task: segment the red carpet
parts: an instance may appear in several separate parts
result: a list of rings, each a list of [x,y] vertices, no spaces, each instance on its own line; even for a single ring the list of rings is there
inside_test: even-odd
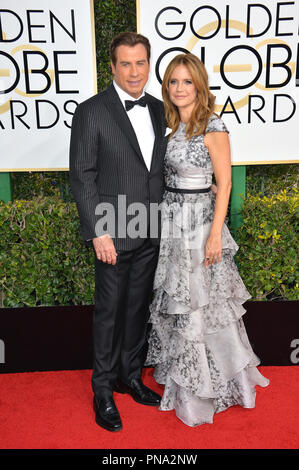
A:
[[[174,412],[161,412],[154,407],[147,407],[136,403],[127,395],[115,394],[115,400],[123,420],[123,430],[116,433],[107,432],[96,425],[92,408],[92,393],[90,383],[91,371],[67,371],[8,374],[0,375],[0,449],[7,449],[299,449],[299,366],[271,367],[260,367],[260,372],[270,380],[270,385],[264,389],[257,387],[256,409],[244,409],[240,407],[233,407],[215,416],[213,424],[206,424],[196,428],[189,428],[177,419]],[[151,369],[146,369],[143,381],[157,391],[163,390],[153,381]]]

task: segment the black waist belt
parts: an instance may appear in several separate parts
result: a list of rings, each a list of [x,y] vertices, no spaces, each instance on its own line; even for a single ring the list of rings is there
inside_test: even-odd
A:
[[[174,188],[166,186],[164,190],[176,193],[185,193],[189,194],[196,193],[206,193],[210,191],[211,189],[211,187],[198,189],[188,189]]]

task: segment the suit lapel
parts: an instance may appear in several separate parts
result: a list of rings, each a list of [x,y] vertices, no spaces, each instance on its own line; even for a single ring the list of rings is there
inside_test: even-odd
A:
[[[119,127],[127,138],[134,150],[144,163],[145,164],[138,142],[137,138],[131,123],[114,87],[112,84],[106,91],[104,103]],[[146,94],[148,98],[148,106],[155,134],[155,141],[153,150],[151,168],[153,167],[154,161],[157,154],[157,150],[159,149],[159,144],[161,140],[163,131],[158,102],[152,99],[150,95]]]
[[[148,106],[153,126],[155,134],[155,139],[152,157],[150,170],[152,170],[154,166],[156,159],[159,157],[161,140],[163,136],[164,129],[163,128],[163,124],[161,121],[161,112],[159,108],[159,105],[157,101],[151,99],[150,95],[147,94],[148,100]]]
[[[156,101],[152,100],[150,96],[147,93],[146,95],[148,98],[148,106],[155,134],[156,140],[161,138],[162,134],[162,125],[161,121],[160,112]]]
[[[112,84],[107,90],[105,97],[105,104],[108,110],[112,115],[115,121],[120,128],[123,132],[129,141],[131,145],[140,158],[144,159],[143,158],[134,130],[125,110]]]

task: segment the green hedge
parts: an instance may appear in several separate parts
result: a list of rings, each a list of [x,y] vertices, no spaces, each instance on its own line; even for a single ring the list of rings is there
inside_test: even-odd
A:
[[[46,197],[28,201],[19,200],[11,203],[0,203],[0,307],[71,305],[84,305],[93,304],[94,282],[93,251],[85,247],[81,240],[77,212],[74,202],[62,202],[58,197]],[[240,248],[236,258],[244,281],[252,296],[252,300],[298,300],[298,276],[297,251],[298,211],[299,201],[298,192],[294,188],[289,195],[286,190],[270,198],[249,195],[244,202],[243,214],[244,220],[242,228],[238,231],[237,238]]]
[[[94,281],[93,274],[93,252],[85,247],[81,242],[77,212],[74,203],[66,203],[57,198],[38,198],[31,201],[16,201],[12,203],[0,203],[0,306],[5,307],[40,306],[93,304]]]
[[[242,227],[237,231],[237,241],[240,247],[236,257],[243,279],[254,300],[299,300],[298,238],[299,196],[297,188],[293,188],[289,191],[284,190],[270,197],[248,194],[244,200],[242,209],[243,221]]]

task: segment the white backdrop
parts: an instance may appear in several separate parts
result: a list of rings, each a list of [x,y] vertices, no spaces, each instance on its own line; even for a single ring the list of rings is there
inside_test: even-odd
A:
[[[160,83],[167,65],[174,56],[182,52],[192,52],[204,61],[209,75],[211,91],[216,95],[216,112],[221,115],[230,131],[233,164],[253,164],[299,162],[299,116],[298,111],[299,99],[299,67],[297,63],[299,52],[298,38],[299,18],[299,1],[288,1],[264,0],[258,3],[254,0],[204,0],[137,0],[138,31],[149,38],[152,46],[151,76],[146,90],[161,99]]]
[[[0,0],[0,170],[7,171],[62,169],[68,169],[70,128],[73,114],[77,104],[96,93],[96,67],[94,33],[93,0]]]

